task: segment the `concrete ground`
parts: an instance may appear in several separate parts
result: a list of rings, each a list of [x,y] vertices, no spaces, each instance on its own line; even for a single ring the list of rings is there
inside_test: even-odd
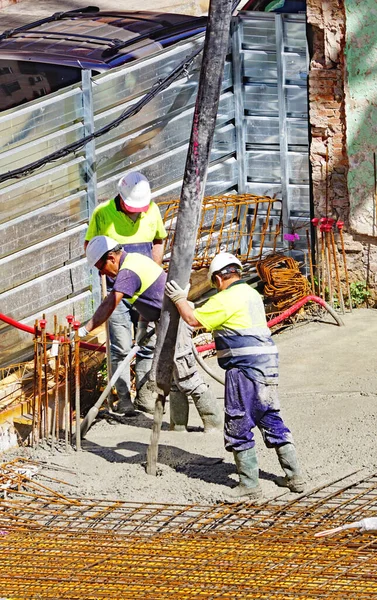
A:
[[[339,327],[330,319],[325,322],[308,322],[297,325],[274,336],[280,352],[280,395],[283,417],[293,433],[308,489],[313,489],[354,472],[369,473],[377,471],[377,449],[376,436],[377,414],[377,375],[376,364],[377,310],[360,309],[344,316],[345,327]],[[71,449],[67,455],[63,449],[52,454],[49,450],[20,450],[22,454],[44,461],[44,474],[66,481],[69,485],[40,480],[64,494],[140,502],[189,503],[194,502],[207,504],[223,500],[228,490],[237,480],[232,456],[223,449],[222,433],[204,434],[195,407],[191,406],[188,432],[178,433],[169,431],[169,410],[167,406],[160,438],[158,476],[153,478],[145,473],[146,454],[150,439],[152,418],[140,413],[137,418],[118,421],[110,418],[97,421],[88,433],[80,454]],[[274,451],[265,448],[258,430],[256,436],[259,460],[261,485],[266,499],[282,494],[284,500],[294,499],[295,495],[276,487],[273,479],[282,474]],[[207,377],[220,405],[223,403],[223,387]],[[219,372],[215,358],[207,360],[212,368]]]

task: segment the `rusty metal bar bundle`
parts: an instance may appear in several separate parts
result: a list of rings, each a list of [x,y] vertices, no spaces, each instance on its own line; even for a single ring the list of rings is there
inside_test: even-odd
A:
[[[225,250],[234,254],[244,263],[254,264],[267,252],[275,251],[278,240],[281,234],[282,201],[270,197],[247,194],[241,195],[225,195],[204,197],[203,202],[192,268],[197,269],[207,266],[219,251]],[[159,203],[168,235],[165,246],[164,261],[169,260],[174,240],[175,229],[179,200]]]
[[[277,254],[273,254],[256,263],[256,267],[259,276],[263,282],[265,282],[263,293],[266,298],[270,299],[279,311],[285,310],[291,306],[296,302],[310,293],[310,288],[307,278],[302,275],[299,269],[299,265],[293,258]]]
[[[49,443],[52,450],[60,443],[60,432],[64,429],[64,436],[66,448],[72,441],[72,417],[75,412],[76,424],[80,419],[80,361],[79,340],[77,332],[80,323],[74,322],[72,316],[67,317],[68,327],[58,326],[56,315],[54,319],[54,338],[50,349],[47,348],[48,344],[46,332],[46,321],[44,317],[35,323],[34,348],[34,369],[32,407],[32,424],[31,443],[33,447],[37,447],[40,443]],[[74,340],[70,339],[71,328],[76,329]],[[75,445],[76,449],[80,449],[80,438],[78,437]]]
[[[163,600],[173,598],[193,599],[202,598],[240,599],[336,598],[361,600],[372,597],[377,593],[377,551],[373,536],[347,531],[330,538],[314,538],[314,532],[375,514],[377,499],[377,474],[357,479],[353,474],[288,503],[282,503],[282,496],[260,506],[244,504],[205,506],[197,505],[139,504],[114,501],[66,498],[45,487],[39,494],[26,491],[0,502],[0,559],[2,566],[0,573],[0,588],[2,594],[15,600],[36,598],[51,599],[144,599]]]

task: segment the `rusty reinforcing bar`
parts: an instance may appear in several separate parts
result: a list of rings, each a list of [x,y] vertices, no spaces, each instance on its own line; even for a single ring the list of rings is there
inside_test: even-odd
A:
[[[44,487],[30,489],[28,480],[0,501],[0,589],[3,596],[12,599],[75,599],[149,600],[215,598],[225,600],[306,598],[369,599],[377,593],[377,542],[374,536],[348,530],[330,538],[314,538],[315,532],[376,514],[377,502],[377,473],[355,481],[353,474],[284,504],[281,496],[259,506],[243,503],[208,506],[200,505],[148,504],[66,497]],[[2,465],[8,474],[13,465]]]

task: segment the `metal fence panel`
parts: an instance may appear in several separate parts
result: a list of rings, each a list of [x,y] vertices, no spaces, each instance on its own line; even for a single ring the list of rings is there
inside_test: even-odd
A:
[[[98,298],[98,279],[87,269],[83,255],[83,241],[89,217],[96,203],[114,196],[120,174],[128,170],[140,170],[151,180],[153,198],[158,202],[175,199],[179,196],[184,169],[196,96],[201,58],[198,57],[190,68],[137,114],[75,153],[46,165],[18,179],[10,179],[0,184],[0,266],[2,277],[0,296],[1,311],[31,325],[45,312],[51,329],[53,313],[62,320],[66,314],[73,313],[80,322],[88,319]],[[240,48],[240,55],[227,58],[205,193],[206,196],[238,191],[281,197],[287,217],[284,223],[290,226],[309,215],[307,110],[306,78],[307,70],[305,23],[303,16],[273,15],[269,13],[241,13],[234,23],[238,41],[231,48]],[[3,172],[28,164],[92,131],[97,131],[117,118],[181,63],[203,42],[203,35],[91,79],[84,73],[82,83],[0,114],[0,165]],[[0,323],[0,364],[6,364],[26,355],[31,346],[31,336]],[[240,69],[233,78],[232,69]]]
[[[51,315],[55,313],[62,318],[71,311],[82,322],[89,318],[98,299],[98,278],[87,268],[83,255],[83,241],[89,217],[96,203],[114,195],[120,174],[127,170],[141,170],[150,179],[155,199],[179,196],[196,98],[201,60],[201,55],[173,85],[157,96],[138,113],[90,144],[63,159],[49,163],[18,179],[10,179],[0,184],[0,267],[2,274],[0,293],[1,312],[32,325],[36,316],[47,314],[51,328]],[[110,123],[141,98],[183,61],[203,42],[203,35],[94,78],[83,77],[82,83],[0,114],[0,161],[2,173],[27,165]],[[225,66],[218,117],[207,182],[206,194],[234,190],[237,183],[237,166],[235,158],[235,136],[231,60]],[[33,337],[0,323],[0,346],[7,350],[0,354],[0,364],[12,362],[30,349]]]
[[[310,217],[309,182],[309,160],[307,82],[308,59],[305,15],[298,15],[244,12],[240,14],[240,28],[243,71],[242,75],[243,87],[246,150],[244,154],[247,176],[247,191],[254,194],[275,195],[283,201],[283,221],[286,232],[306,227]]]

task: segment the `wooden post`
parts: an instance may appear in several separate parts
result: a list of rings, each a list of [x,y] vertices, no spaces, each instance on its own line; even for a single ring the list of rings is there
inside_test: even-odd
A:
[[[184,288],[189,281],[194,254],[202,201],[204,193],[211,147],[213,139],[226,55],[228,50],[230,25],[232,9],[232,0],[211,0],[210,4],[200,77],[189,146],[178,211],[174,245],[169,266],[168,280],[174,280]],[[174,355],[179,315],[173,303],[165,296],[163,303],[157,335],[157,343],[150,378],[156,382],[158,392],[150,445],[147,456],[147,474],[156,475],[159,437],[165,400],[170,390]]]

